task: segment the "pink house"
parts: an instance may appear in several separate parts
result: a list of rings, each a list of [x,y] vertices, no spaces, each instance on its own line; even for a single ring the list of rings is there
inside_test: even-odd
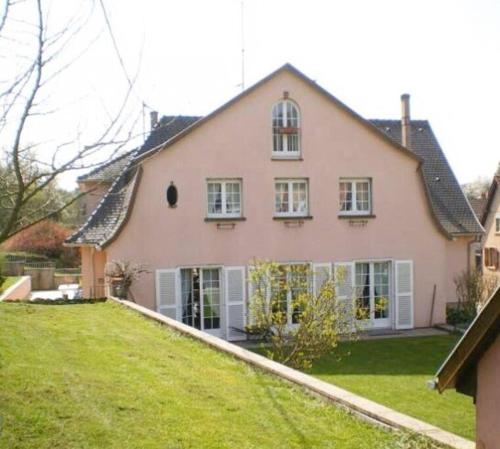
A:
[[[284,264],[308,264],[315,273],[312,285],[315,289],[326,275],[342,269],[346,274],[337,294],[354,299],[369,312],[368,327],[407,329],[445,321],[445,303],[455,300],[454,275],[468,268],[470,245],[483,231],[461,190],[427,121],[409,119],[409,96],[402,95],[402,120],[365,120],[288,63],[205,117],[163,117],[155,126],[143,147],[133,152],[100,203],[81,229],[68,239],[67,245],[81,246],[84,296],[103,294],[105,264],[111,260],[125,260],[147,264],[152,271],[132,287],[136,302],[228,340],[245,338],[248,271],[254,259],[269,259]],[[375,307],[383,298],[390,298],[385,308]],[[294,318],[289,309],[290,325]],[[288,292],[288,302],[294,293]]]

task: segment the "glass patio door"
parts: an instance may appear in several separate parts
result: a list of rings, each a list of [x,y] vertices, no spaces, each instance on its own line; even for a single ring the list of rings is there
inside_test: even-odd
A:
[[[181,288],[182,310],[182,320],[185,324],[218,336],[221,335],[221,270],[217,268],[192,268],[188,269],[181,269]]]
[[[355,264],[355,284],[356,302],[358,314],[358,318],[366,323],[366,327],[371,328],[385,328],[390,327],[390,262],[361,262]]]

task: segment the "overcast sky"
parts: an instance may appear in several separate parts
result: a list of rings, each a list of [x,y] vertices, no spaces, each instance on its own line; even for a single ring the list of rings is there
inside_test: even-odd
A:
[[[410,92],[412,118],[429,119],[459,182],[469,182],[480,176],[491,177],[500,159],[500,146],[496,132],[500,122],[500,0],[421,0],[415,1],[393,0],[307,0],[245,0],[244,5],[245,82],[246,88],[286,62],[291,63],[365,118],[400,118],[400,93]],[[241,2],[237,0],[147,0],[135,1],[103,0],[129,76],[139,70],[135,91],[135,109],[139,114],[141,101],[164,114],[207,114],[241,91]],[[78,116],[78,121],[94,127],[93,120],[102,116],[104,110],[112,111],[125,88],[126,83],[103,19],[102,9],[97,1],[91,22],[85,30],[87,36],[100,36],[71,73],[71,79],[58,86],[54,97],[68,99],[67,88],[71,87],[72,104],[63,121],[48,126],[51,132],[57,132],[63,122],[69,130],[69,116]],[[51,14],[54,21],[64,20],[63,2],[67,9],[72,1],[52,0]],[[66,177],[63,185],[70,187],[74,179]]]

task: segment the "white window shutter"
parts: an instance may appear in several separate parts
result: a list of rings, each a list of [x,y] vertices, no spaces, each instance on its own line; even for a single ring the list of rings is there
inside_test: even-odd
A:
[[[156,272],[156,295],[157,311],[162,314],[173,319],[180,320],[180,296],[179,292],[180,286],[180,282],[178,278],[179,274],[179,270],[175,269],[158,269]]]
[[[224,267],[225,277],[226,315],[225,319],[226,325],[226,338],[231,341],[247,339],[244,332],[246,323],[245,310],[245,293],[246,289],[245,282],[245,267]]]
[[[335,269],[334,278],[336,291],[336,295],[337,299],[342,300],[352,300],[354,296],[354,283],[355,279],[354,266],[354,262],[338,262],[334,264]]]
[[[252,308],[250,307],[250,303],[252,300],[252,298],[255,293],[255,285],[252,281],[252,273],[255,268],[253,267],[255,266],[249,266],[248,269],[247,283],[248,285],[248,297],[246,305],[247,319],[248,324],[255,324],[255,317],[253,313],[252,315]]]
[[[314,263],[312,267],[313,271],[313,293],[316,297],[319,294],[324,283],[330,279],[332,274],[332,267],[331,263]]]
[[[396,329],[409,329],[414,327],[413,298],[413,261],[409,260],[401,260],[399,261],[395,261],[395,281],[396,315]]]

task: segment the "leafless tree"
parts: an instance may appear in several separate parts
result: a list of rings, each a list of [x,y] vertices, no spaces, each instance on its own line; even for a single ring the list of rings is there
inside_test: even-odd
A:
[[[40,197],[52,188],[61,174],[99,165],[113,157],[130,139],[139,115],[133,116],[130,111],[134,77],[129,79],[118,104],[112,114],[107,110],[107,119],[93,136],[83,135],[77,128],[69,139],[66,133],[57,134],[48,142],[33,141],[37,126],[46,126],[54,113],[53,88],[61,85],[60,79],[83,53],[90,48],[97,38],[85,35],[89,20],[98,12],[92,1],[80,2],[82,6],[62,25],[57,27],[49,19],[53,5],[43,0],[4,0],[3,10],[0,10],[0,66],[9,69],[1,71],[0,80],[0,150],[5,155],[0,162],[0,171],[6,175],[0,177],[0,243],[21,230],[60,212],[78,199],[81,194],[76,194],[66,200],[63,204],[55,202],[45,194],[46,200],[40,205]],[[78,39],[83,35],[87,36],[84,46]],[[52,123],[49,128],[57,130],[57,123]]]

